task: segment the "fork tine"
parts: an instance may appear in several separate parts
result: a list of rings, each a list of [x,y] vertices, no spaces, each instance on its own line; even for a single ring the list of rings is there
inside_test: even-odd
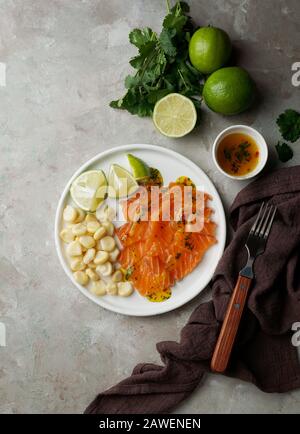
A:
[[[271,217],[268,225],[266,230],[264,234],[264,238],[265,240],[267,239],[270,232],[271,227],[277,210],[277,208],[275,205],[273,213]]]
[[[265,220],[265,217],[268,210],[268,205],[266,205],[264,209],[264,212],[263,212],[259,222],[256,230],[255,231],[255,235],[258,236],[260,232],[262,226]]]
[[[264,202],[263,202],[260,208],[257,216],[254,223],[251,228],[250,233],[250,235],[254,234],[254,233],[256,230],[258,222],[260,218],[261,213],[264,206]]]
[[[273,210],[273,205],[272,205],[268,208],[268,212],[266,218],[265,218],[262,226],[258,235],[260,236],[258,237],[264,237],[265,232],[269,221],[270,216]]]

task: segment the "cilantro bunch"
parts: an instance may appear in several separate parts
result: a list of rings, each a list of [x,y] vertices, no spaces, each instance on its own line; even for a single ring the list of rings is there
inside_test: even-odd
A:
[[[156,102],[163,97],[172,92],[177,92],[190,98],[195,105],[199,120],[199,113],[201,102],[199,98],[202,88],[199,81],[203,78],[201,73],[194,68],[189,61],[188,51],[189,41],[194,29],[191,19],[188,15],[189,7],[186,3],[177,1],[176,5],[171,9],[167,0],[168,12],[163,22],[163,28],[159,35],[149,28],[141,29],[134,29],[129,35],[130,42],[138,48],[138,54],[130,60],[130,64],[136,71],[134,75],[128,75],[125,80],[126,94],[121,98],[110,103],[110,107],[126,110],[132,114],[142,117],[151,116]]]
[[[300,137],[300,113],[292,109],[288,109],[281,114],[278,118],[276,122],[283,138],[284,139],[293,143],[297,141]],[[293,156],[293,151],[291,147],[287,143],[283,142],[284,143],[279,142],[276,146],[276,150],[280,161],[285,162],[289,161]]]

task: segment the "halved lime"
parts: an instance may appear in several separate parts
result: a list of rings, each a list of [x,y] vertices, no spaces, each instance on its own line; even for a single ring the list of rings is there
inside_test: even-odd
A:
[[[195,127],[197,119],[197,113],[194,104],[189,98],[177,93],[171,93],[158,101],[154,107],[153,116],[153,121],[157,129],[166,136],[176,138],[182,137],[191,132]]]
[[[144,161],[137,157],[131,154],[127,154],[127,157],[132,170],[133,174],[136,179],[147,177],[150,175],[150,169],[149,167]]]
[[[128,196],[134,193],[139,187],[137,182],[134,177],[131,173],[121,166],[117,164],[112,164],[109,171],[108,180],[109,185],[108,192],[109,197],[114,198],[120,198]]]
[[[71,186],[70,193],[73,200],[78,207],[86,211],[94,212],[102,201],[105,199],[107,191],[107,180],[103,171],[101,170],[91,170],[83,173],[76,178],[73,182]]]

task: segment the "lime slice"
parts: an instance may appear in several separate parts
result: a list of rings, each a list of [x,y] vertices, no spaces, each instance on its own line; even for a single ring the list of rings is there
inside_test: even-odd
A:
[[[176,138],[182,137],[191,132],[195,127],[197,119],[197,115],[195,107],[193,103],[189,98],[177,93],[171,93],[158,101],[154,107],[153,116],[153,121],[157,129],[166,136]]]
[[[112,164],[109,171],[108,181],[109,183],[108,195],[112,198],[120,198],[128,196],[134,193],[138,188],[138,184],[133,175],[128,171],[124,168],[116,164]]]
[[[149,167],[144,161],[137,157],[131,154],[127,154],[127,157],[132,170],[133,174],[136,179],[147,177],[150,175],[150,169]]]
[[[86,211],[94,212],[97,208],[100,203],[105,199],[107,191],[107,181],[104,172],[101,170],[91,170],[83,173],[76,178],[73,182],[70,189],[71,197],[78,207]]]

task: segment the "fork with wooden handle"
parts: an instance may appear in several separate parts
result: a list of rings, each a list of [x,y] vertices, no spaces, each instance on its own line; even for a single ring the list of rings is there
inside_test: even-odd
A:
[[[259,212],[248,236],[245,246],[248,253],[248,258],[246,266],[240,271],[238,279],[230,300],[213,355],[211,362],[211,371],[222,373],[226,370],[239,326],[250,286],[254,277],[253,266],[255,259],[265,251],[267,241],[271,228],[277,208],[272,205],[268,206],[263,203],[260,208]]]

